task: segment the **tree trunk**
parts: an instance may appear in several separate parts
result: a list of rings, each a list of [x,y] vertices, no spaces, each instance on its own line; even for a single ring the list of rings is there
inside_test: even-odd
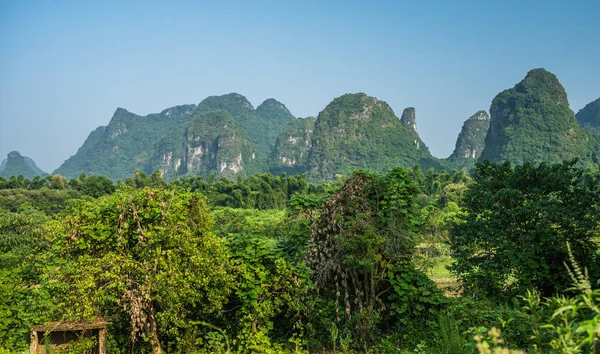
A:
[[[152,305],[150,308],[150,314],[149,318],[150,324],[150,328],[151,336],[149,341],[152,347],[152,350],[153,354],[161,354],[163,353],[158,336],[157,332],[157,328],[154,308]]]
[[[160,342],[158,338],[156,330],[154,329],[152,332],[151,336],[150,341],[149,341],[152,347],[153,354],[162,354],[163,352],[161,347]]]

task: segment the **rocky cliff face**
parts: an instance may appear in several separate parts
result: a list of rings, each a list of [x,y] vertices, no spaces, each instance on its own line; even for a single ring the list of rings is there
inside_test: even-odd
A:
[[[335,99],[318,115],[312,137],[312,145],[307,164],[308,176],[312,179],[333,179],[337,174],[348,175],[356,168],[369,169],[376,171],[383,171],[396,166],[412,167],[416,164],[422,164],[427,167],[435,163],[429,152],[423,149],[417,149],[414,142],[414,138],[409,127],[400,121],[388,104],[375,98],[362,93],[344,95]]]
[[[184,165],[185,153],[185,148],[184,144],[185,140],[185,133],[178,130],[167,134],[158,141],[155,145],[155,150],[152,158],[150,171],[160,170],[164,178],[169,179],[174,178],[184,173],[185,173]]]
[[[526,77],[513,88],[503,91],[494,98],[490,110],[490,128],[485,140],[485,146],[479,160],[502,161],[507,160],[514,164],[521,164],[527,161],[535,163],[543,162],[556,163],[567,159],[580,158],[582,164],[587,164],[592,162],[593,143],[588,133],[579,126],[570,108],[565,90],[558,80],[555,75],[543,69],[534,69],[529,72]]]
[[[409,107],[405,108],[400,119],[402,123],[406,125],[411,133],[411,134],[415,135],[417,134],[416,121],[416,112],[414,107]]]
[[[36,176],[43,176],[47,174],[40,169],[39,169],[33,160],[27,157],[22,156],[19,152],[13,151],[8,154],[6,159],[1,162],[0,167],[0,177],[7,179],[13,176],[17,177],[21,175],[26,178],[31,179]]]
[[[239,126],[246,131],[250,140],[255,146],[258,160],[265,162],[273,148],[277,137],[287,122],[295,118],[284,105],[274,99],[269,99],[264,102],[255,110],[251,103],[242,95],[236,93],[233,93],[221,96],[211,96],[202,101],[197,107],[196,112],[200,113],[222,109],[230,113]]]
[[[456,143],[454,151],[449,158],[449,160],[463,162],[466,164],[476,161],[480,157],[485,145],[485,138],[489,129],[490,123],[489,114],[481,109],[465,121],[459,134]],[[462,166],[466,168],[470,166]]]
[[[413,143],[417,149],[423,149],[428,151],[428,149],[419,136],[417,130],[416,115],[416,111],[414,107],[405,108],[400,119],[401,122],[407,127],[413,138]]]
[[[306,169],[306,165],[311,147],[311,141],[316,119],[315,117],[310,117],[302,119],[302,118],[289,121],[277,139],[273,152],[270,158],[270,171],[274,174],[279,174],[283,172],[290,174],[302,173]]]
[[[260,125],[268,127],[268,131],[263,131],[261,135],[267,141],[270,153],[273,148],[278,135],[288,123],[295,119],[295,118],[284,104],[272,98],[266,100],[256,108],[256,113],[260,120]]]
[[[183,160],[184,171],[189,175],[199,175],[207,177],[213,172],[217,178],[226,177],[233,180],[238,173],[245,174],[251,169],[250,167],[256,158],[256,153],[245,131],[240,128],[228,111],[220,110],[196,115],[185,132],[185,156]]]
[[[589,132],[600,138],[600,97],[598,99],[588,104],[576,114],[576,118],[580,125]]]

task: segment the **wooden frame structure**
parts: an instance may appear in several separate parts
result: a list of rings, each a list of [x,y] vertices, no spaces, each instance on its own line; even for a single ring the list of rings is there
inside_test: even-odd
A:
[[[30,354],[38,353],[42,354],[46,352],[45,346],[48,345],[52,348],[64,348],[69,347],[71,343],[79,340],[80,336],[87,334],[98,337],[92,352],[96,354],[106,354],[106,335],[108,322],[102,319],[92,322],[80,321],[58,322],[53,322],[46,325],[36,325],[31,327],[30,336]]]

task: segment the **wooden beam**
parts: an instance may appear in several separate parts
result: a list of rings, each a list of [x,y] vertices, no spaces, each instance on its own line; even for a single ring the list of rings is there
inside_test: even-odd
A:
[[[100,328],[102,329],[99,329],[98,342],[98,353],[101,354],[106,354],[105,344],[106,338],[106,331],[104,328]]]
[[[38,333],[36,330],[32,330],[30,333],[30,353],[34,354],[37,353],[38,343]]]

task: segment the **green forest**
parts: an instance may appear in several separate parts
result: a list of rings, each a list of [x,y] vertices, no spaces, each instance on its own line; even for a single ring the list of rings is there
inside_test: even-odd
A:
[[[597,353],[600,349],[600,172],[582,169],[577,159],[553,164],[480,163],[471,171],[393,167],[383,174],[359,169],[334,181],[314,183],[304,175],[240,174],[235,180],[215,177],[183,177],[166,181],[158,170],[149,176],[137,169],[133,177],[115,181],[103,176],[82,174],[70,180],[60,175],[0,178],[0,354],[28,351],[30,326],[56,322],[108,320],[107,353]],[[96,338],[85,336],[60,352],[91,353]]]

